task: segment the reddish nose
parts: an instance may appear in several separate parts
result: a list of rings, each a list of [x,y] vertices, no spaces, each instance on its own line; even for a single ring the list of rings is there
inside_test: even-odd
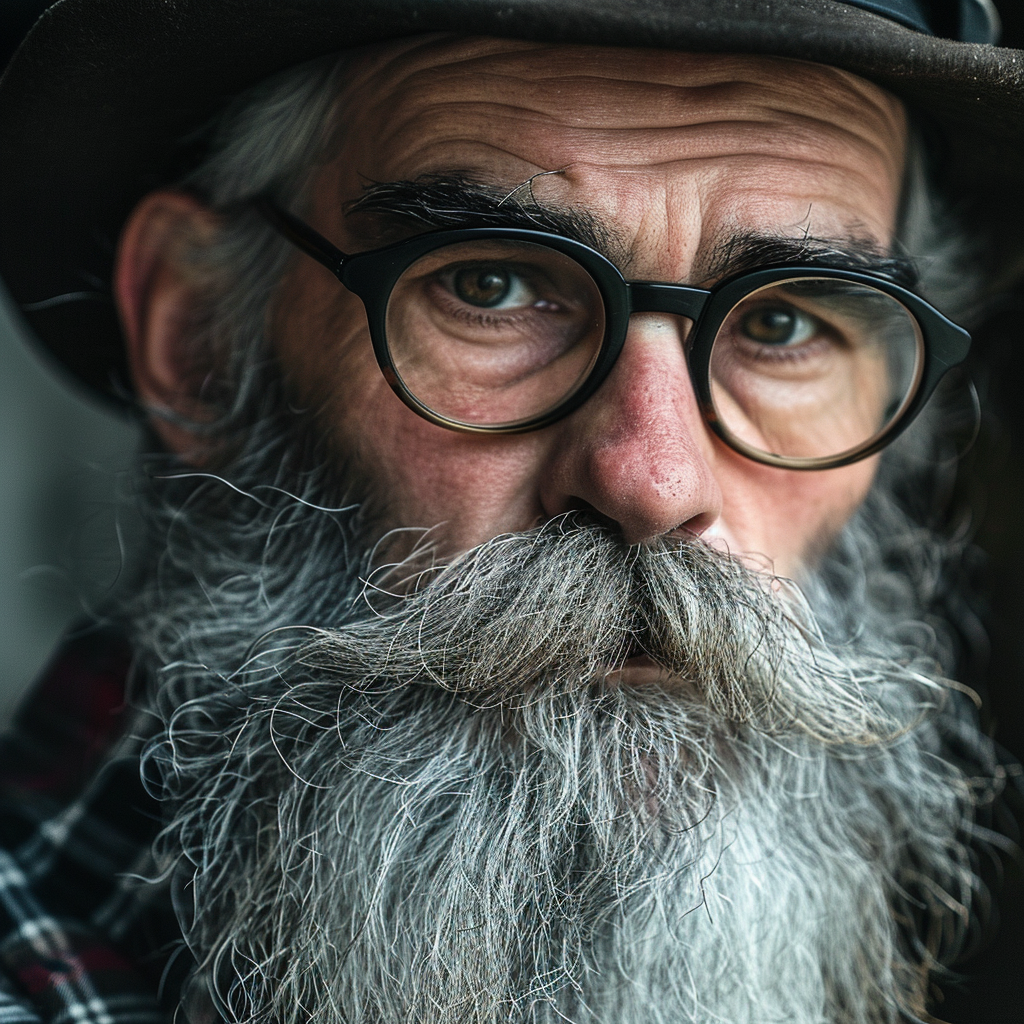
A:
[[[563,424],[560,442],[542,488],[542,505],[549,516],[576,509],[591,509],[618,525],[627,544],[640,543],[679,529],[699,535],[713,524],[721,512],[722,496],[711,467],[715,452],[690,382],[683,343],[688,322],[672,316],[640,314],[633,316],[625,346],[613,370],[598,392]]]

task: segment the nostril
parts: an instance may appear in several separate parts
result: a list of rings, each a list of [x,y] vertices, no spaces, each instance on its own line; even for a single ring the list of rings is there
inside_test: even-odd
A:
[[[712,511],[700,513],[680,524],[654,534],[635,534],[629,530],[628,523],[619,521],[601,511],[585,499],[571,495],[564,503],[562,507],[556,510],[546,509],[548,521],[563,516],[579,517],[590,524],[603,527],[621,536],[625,544],[630,546],[652,540],[657,536],[674,537],[683,540],[699,537],[712,527],[718,518],[716,513]]]
[[[670,533],[678,535],[686,535],[696,537],[700,537],[713,526],[718,517],[715,513],[708,511],[694,516],[674,529]]]
[[[675,538],[682,540],[700,537],[715,525],[719,518],[716,510],[709,510],[694,515],[682,522],[676,524],[658,523],[642,515],[626,516],[620,521],[613,521],[616,528],[621,533],[626,544],[631,546],[650,542],[662,537]]]
[[[603,526],[617,532],[620,525],[613,519],[600,511],[592,504],[581,497],[574,495],[567,495],[558,507],[545,507],[544,511],[547,521],[563,516],[577,515],[597,525]]]

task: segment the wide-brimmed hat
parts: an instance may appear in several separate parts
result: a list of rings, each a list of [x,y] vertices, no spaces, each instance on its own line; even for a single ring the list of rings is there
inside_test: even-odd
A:
[[[94,391],[123,402],[131,393],[110,282],[117,236],[132,207],[146,192],[168,182],[178,146],[242,90],[287,67],[345,48],[419,33],[442,32],[590,44],[775,55],[824,63],[856,73],[894,92],[937,129],[944,141],[940,184],[962,217],[973,220],[986,238],[990,269],[1005,281],[1024,271],[1024,52],[991,45],[997,26],[988,0],[159,0],[61,0],[44,13],[0,79],[0,275],[35,335],[56,360]]]

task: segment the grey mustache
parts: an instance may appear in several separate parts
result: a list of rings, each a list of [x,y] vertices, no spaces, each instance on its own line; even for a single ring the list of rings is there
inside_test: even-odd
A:
[[[442,689],[478,709],[520,709],[536,701],[584,690],[602,690],[610,671],[636,652],[644,652],[681,684],[719,718],[774,734],[796,728],[829,742],[873,743],[896,736],[915,723],[892,715],[892,707],[934,708],[941,699],[941,688],[922,678],[912,701],[891,700],[892,664],[869,656],[840,659],[819,634],[812,615],[796,588],[695,540],[626,547],[612,530],[578,516],[565,516],[529,532],[495,538],[436,570],[425,585],[395,598],[375,616],[337,628],[308,628],[268,638],[249,658],[249,671],[265,656],[280,667],[282,643],[289,645],[287,668],[366,696],[403,687]],[[916,690],[900,672],[900,685]]]

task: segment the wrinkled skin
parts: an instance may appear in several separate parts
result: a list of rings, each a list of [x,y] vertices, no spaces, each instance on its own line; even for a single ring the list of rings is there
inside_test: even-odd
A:
[[[511,41],[424,38],[368,49],[356,60],[338,105],[339,149],[313,182],[311,224],[350,253],[381,243],[342,210],[369,183],[459,171],[508,191],[542,171],[557,171],[532,182],[537,202],[588,210],[620,243],[627,278],[706,284],[709,257],[735,232],[752,229],[793,237],[869,240],[884,249],[893,239],[907,131],[901,104],[877,87],[837,69],[781,59],[554,46]],[[588,404],[554,426],[526,435],[487,437],[455,434],[421,419],[392,395],[373,358],[361,302],[312,259],[298,256],[274,302],[273,337],[282,362],[298,392],[319,406],[334,446],[370,479],[386,513],[384,527],[430,527],[441,553],[467,549],[505,531],[522,530],[570,509],[587,509],[614,523],[631,544],[674,533],[698,535],[787,575],[798,574],[851,515],[871,484],[875,459],[825,472],[797,472],[762,466],[735,454],[710,433],[698,410],[683,355],[687,321],[665,314],[634,314],[624,351],[611,375]],[[160,192],[142,203],[122,242],[120,292],[138,388],[144,397],[171,405],[189,388],[172,352],[189,319],[190,290],[174,275],[173,254],[161,247],[160,225],[185,218],[202,230],[206,212],[181,196]],[[178,428],[164,423],[158,427],[171,447],[187,453],[191,440]]]
[[[248,966],[268,958],[267,1019],[510,1020],[507,1008],[580,974],[606,1020],[889,1020],[897,995],[920,1015],[924,970],[899,971],[889,902],[906,861],[948,911],[962,876],[955,843],[966,786],[935,757],[931,683],[918,667],[842,645],[829,679],[822,650],[755,572],[737,589],[683,561],[739,568],[696,545],[660,544],[694,534],[783,574],[800,575],[857,507],[871,485],[876,462],[807,474],[761,466],[724,447],[702,421],[685,366],[686,322],[664,314],[636,315],[616,368],[585,406],[546,430],[510,437],[461,436],[421,420],[393,395],[374,362],[361,303],[316,262],[296,252],[271,303],[270,336],[297,403],[314,410],[339,460],[369,483],[385,528],[429,528],[441,555],[482,545],[410,599],[417,618],[374,616],[317,635],[317,658],[278,665],[251,654],[270,626],[324,622],[346,554],[332,521],[321,531],[277,506],[215,502],[190,529],[203,555],[178,548],[169,574],[154,576],[141,629],[160,659],[168,709],[195,692],[197,666],[211,666],[206,745],[172,724],[169,737],[186,736],[175,815],[182,847],[205,850],[195,884],[200,954],[239,948]],[[316,173],[305,215],[320,232],[350,253],[383,243],[371,222],[345,212],[368,184],[460,172],[509,192],[532,178],[535,201],[589,212],[616,241],[613,254],[628,278],[706,284],[714,257],[736,232],[891,244],[903,171],[906,129],[900,104],[873,86],[834,69],[789,61],[429,38],[367,49],[352,66],[337,108],[338,148]],[[216,232],[216,216],[182,193],[158,192],[140,204],[122,239],[118,290],[138,391],[145,401],[201,418],[203,395],[187,344],[202,316],[203,287],[178,245]],[[571,548],[559,526],[487,546],[486,541],[579,508],[647,550],[629,552],[587,522]],[[153,422],[171,450],[202,464],[205,442],[178,420]],[[880,694],[890,699],[900,743],[878,742],[862,728]],[[252,702],[219,699],[223,676],[248,681],[239,653],[254,669]],[[882,645],[881,618],[865,591],[849,613]],[[277,714],[302,731],[302,765],[278,741]],[[647,848],[648,824],[664,813],[675,848]],[[598,898],[581,910],[572,889],[578,875]],[[594,950],[599,928],[622,920],[606,951]],[[223,568],[240,549],[252,552],[222,588]],[[274,449],[247,484],[273,472]],[[758,714],[779,714],[785,741]],[[538,779],[559,798],[538,805]],[[764,615],[745,627],[758,593]],[[479,782],[481,796],[467,812],[465,796]],[[605,573],[584,555],[605,551]],[[322,720],[310,690],[323,694]]]

